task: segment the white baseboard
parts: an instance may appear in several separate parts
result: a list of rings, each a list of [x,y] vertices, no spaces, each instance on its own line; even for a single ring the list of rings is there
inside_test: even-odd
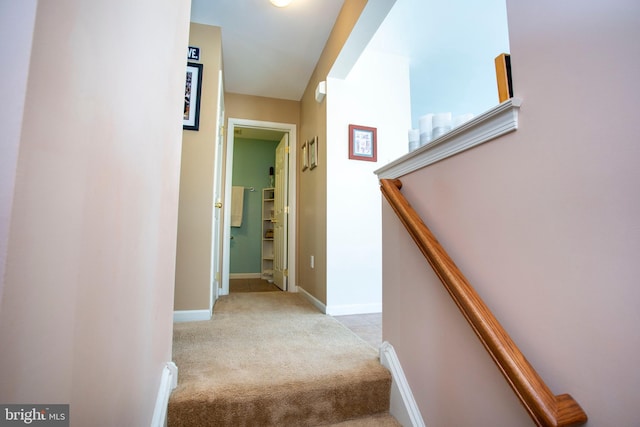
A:
[[[403,427],[425,427],[425,424],[405,376],[398,358],[392,345],[386,341],[380,346],[380,362],[392,373],[392,381],[390,405],[390,413]]]
[[[163,369],[161,377],[160,385],[152,418],[151,427],[162,427],[166,426],[167,409],[170,395],[172,390],[176,388],[177,384],[178,369],[174,362],[168,362]]]
[[[229,277],[230,280],[235,279],[258,279],[262,278],[261,273],[231,273],[230,272]]]
[[[347,315],[359,314],[380,313],[382,312],[382,303],[373,303],[371,304],[362,304],[340,305],[333,305],[327,306],[326,314],[334,316]]]
[[[303,295],[310,302],[323,313],[327,314],[327,307],[320,301],[301,287],[297,285],[297,291]]]
[[[174,311],[173,318],[174,323],[196,321],[205,321],[211,319],[211,312],[205,309],[203,310],[178,310]]]
[[[378,313],[382,312],[382,304],[363,304],[341,305],[337,305],[327,306],[312,295],[303,288],[297,285],[296,291],[300,293],[323,313],[333,316],[359,314]]]

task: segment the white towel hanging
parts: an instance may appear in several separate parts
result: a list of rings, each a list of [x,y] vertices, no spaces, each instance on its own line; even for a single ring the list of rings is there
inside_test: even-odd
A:
[[[231,203],[231,227],[241,227],[243,218],[243,209],[244,193],[245,187],[241,186],[232,186]]]

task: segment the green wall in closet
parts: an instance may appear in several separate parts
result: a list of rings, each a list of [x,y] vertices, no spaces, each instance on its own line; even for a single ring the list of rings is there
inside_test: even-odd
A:
[[[233,157],[232,186],[245,186],[244,196],[243,221],[241,228],[231,227],[231,233],[232,239],[230,243],[230,274],[238,274],[261,273],[261,229],[262,189],[270,187],[269,168],[274,166],[275,160],[275,150],[279,141],[269,141],[250,139],[237,138],[234,140]],[[254,187],[254,192],[249,192],[248,187]]]

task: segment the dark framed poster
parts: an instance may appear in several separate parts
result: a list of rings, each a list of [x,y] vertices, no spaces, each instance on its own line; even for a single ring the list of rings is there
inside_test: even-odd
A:
[[[185,93],[183,117],[183,129],[188,130],[198,130],[199,126],[200,106],[201,88],[202,82],[203,66],[204,65],[190,62],[187,64],[185,86]]]

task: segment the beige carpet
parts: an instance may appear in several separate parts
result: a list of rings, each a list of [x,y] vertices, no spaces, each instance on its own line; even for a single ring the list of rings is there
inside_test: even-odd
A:
[[[170,398],[168,420],[169,427],[186,426],[308,426],[337,424],[343,426],[378,425],[383,426],[400,425],[386,415],[389,405],[390,373],[379,363],[376,351],[336,320],[319,312],[299,295],[284,292],[232,293],[216,301],[212,321],[181,323],[174,325],[174,359],[179,369],[179,384]],[[371,415],[380,422],[356,420]]]

